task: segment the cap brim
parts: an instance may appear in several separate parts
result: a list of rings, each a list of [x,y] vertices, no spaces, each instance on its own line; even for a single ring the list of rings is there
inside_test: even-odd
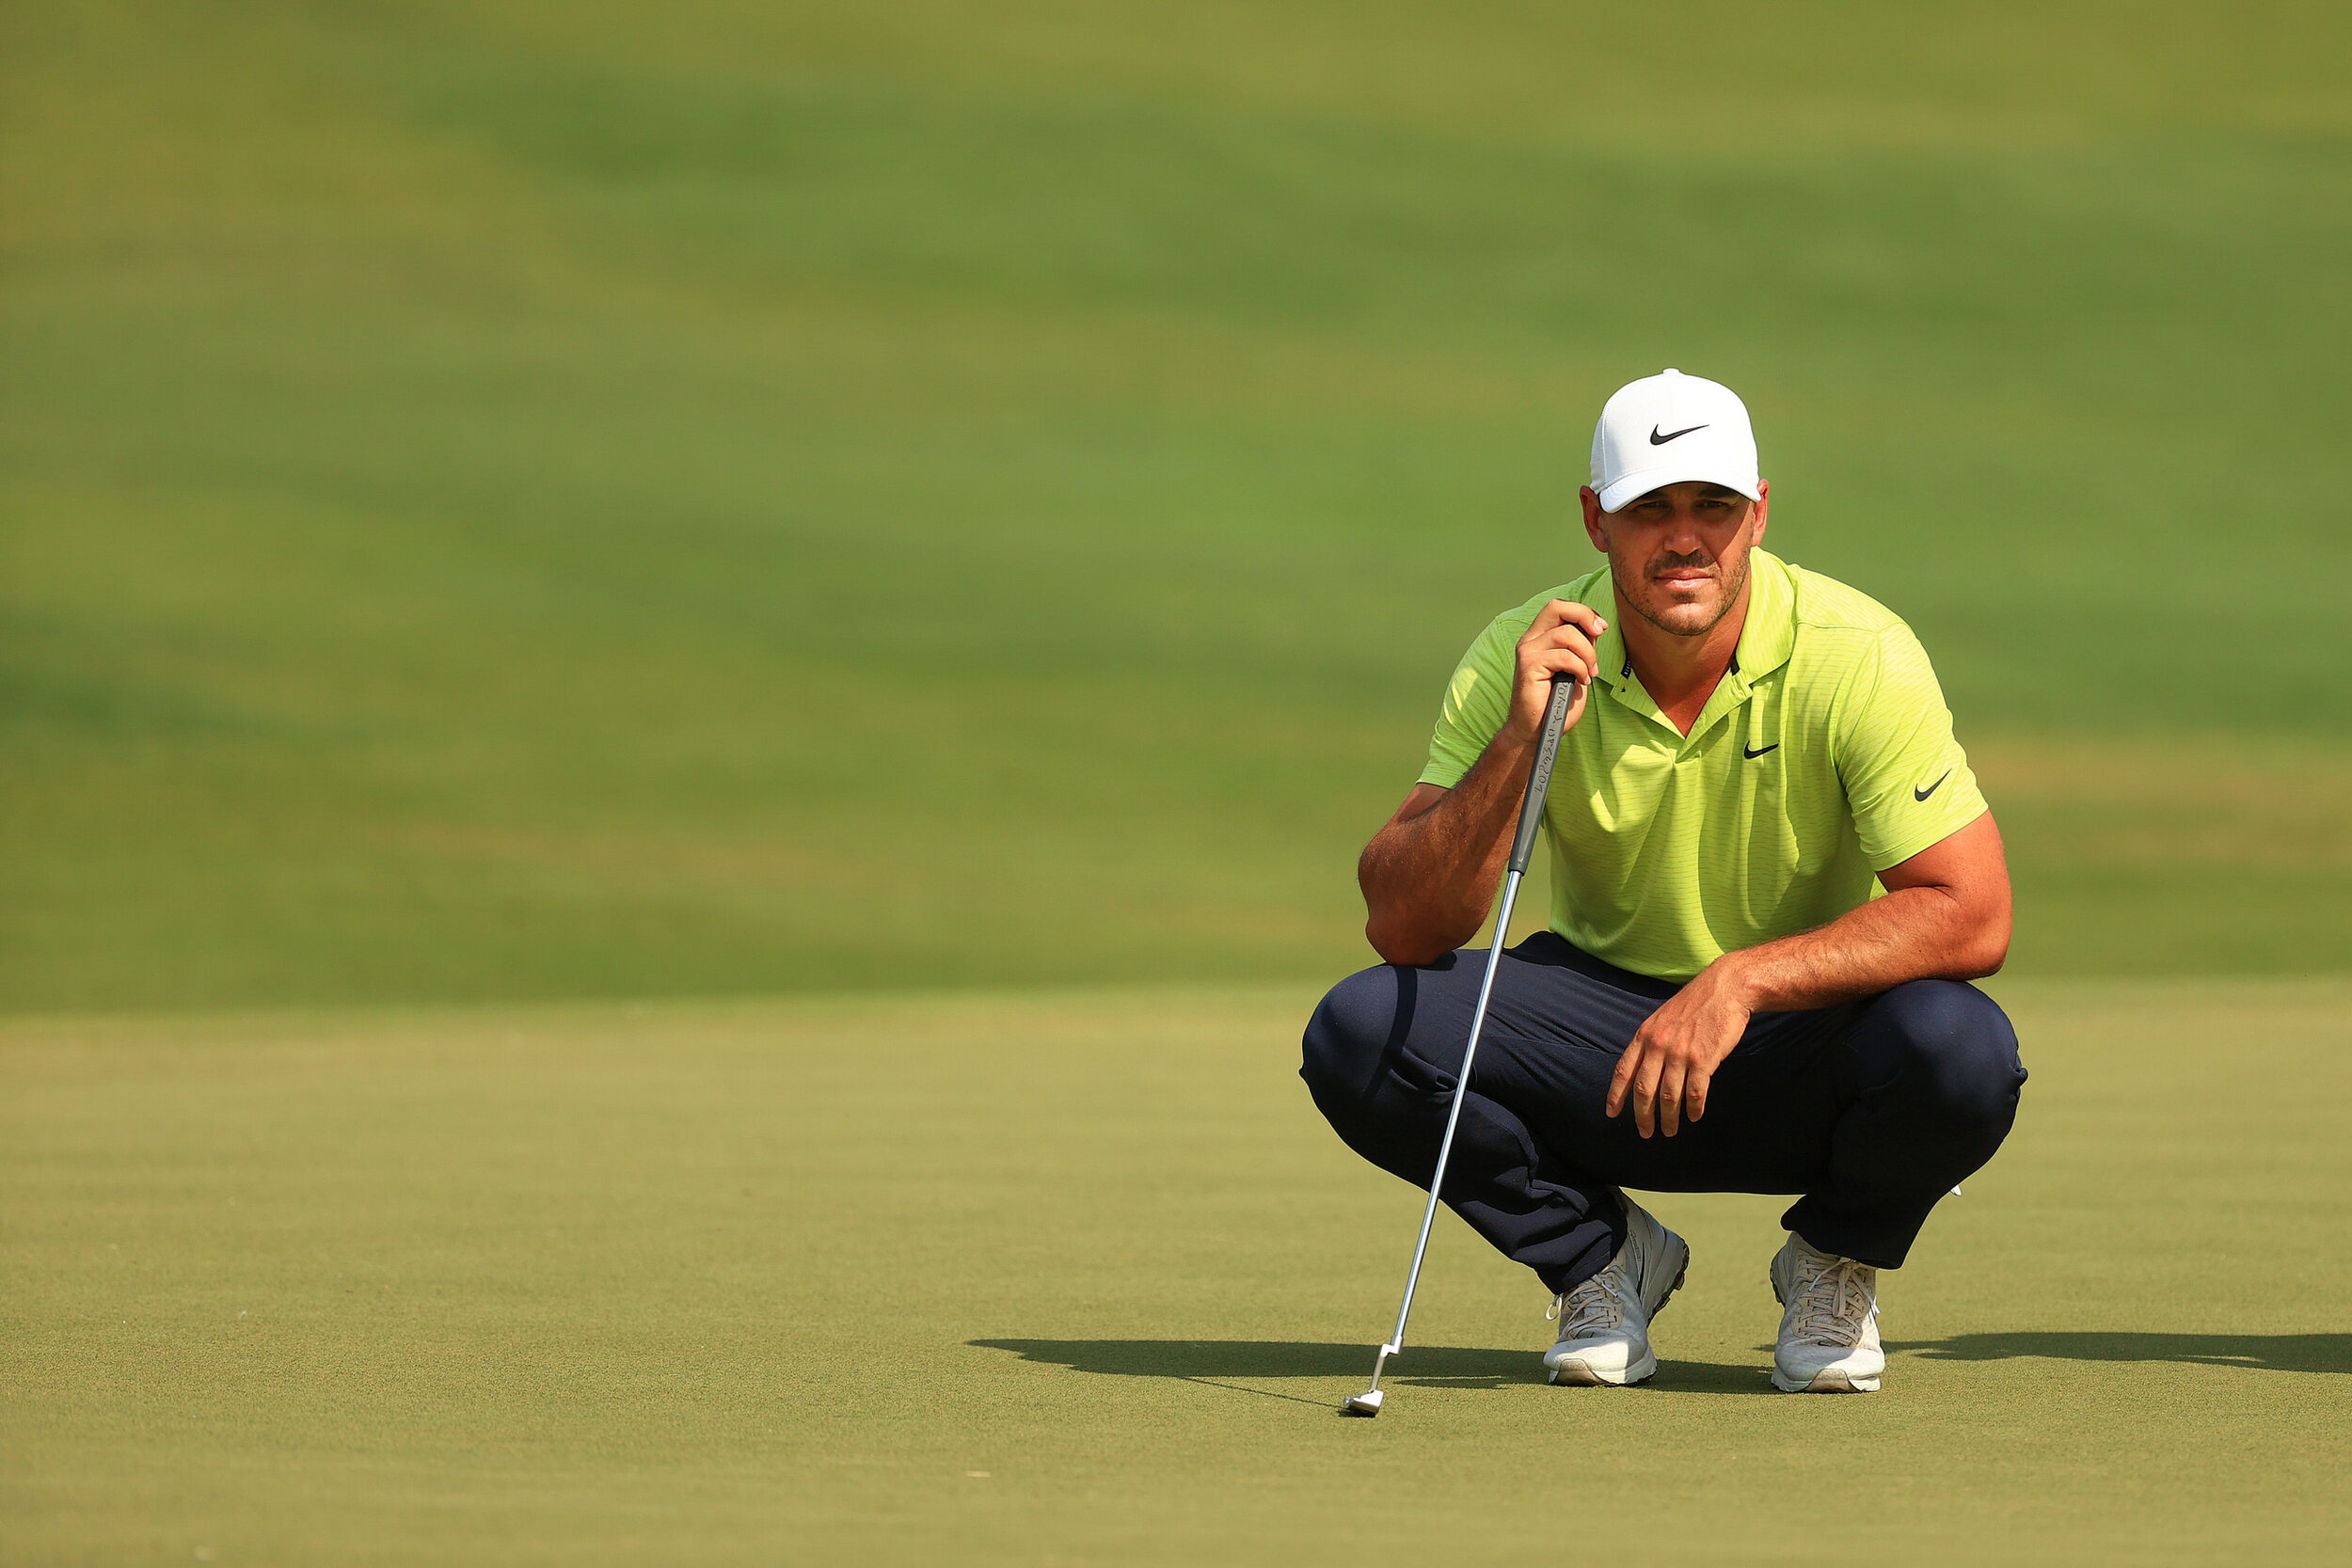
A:
[[[1760,500],[1760,485],[1755,473],[1730,474],[1702,460],[1685,465],[1669,465],[1623,475],[1597,493],[1601,511],[1613,514],[1631,501],[1651,491],[1675,483],[1699,481],[1721,484],[1753,500]]]

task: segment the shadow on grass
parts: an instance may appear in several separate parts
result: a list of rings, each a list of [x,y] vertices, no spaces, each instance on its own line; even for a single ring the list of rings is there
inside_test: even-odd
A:
[[[1912,1353],[1929,1360],[1990,1361],[2034,1357],[2092,1362],[2166,1362],[2318,1373],[2352,1373],[2352,1334],[2242,1335],[2072,1331],[1971,1334],[1935,1341],[1888,1342],[1888,1351]]]
[[[1260,1397],[1320,1405],[1328,1402],[1230,1383],[1228,1379],[1352,1378],[1369,1375],[1374,1347],[1354,1343],[1241,1340],[994,1338],[968,1341],[973,1347],[1009,1352],[1025,1359],[1089,1374],[1181,1380]],[[1887,1350],[1930,1360],[1985,1362],[2034,1357],[2088,1362],[2162,1362],[2315,1373],[2352,1374],[2352,1333],[2256,1336],[2074,1331],[1975,1333],[1933,1341],[1889,1341]],[[1490,1389],[1542,1382],[1540,1362],[1534,1350],[1412,1345],[1390,1365],[1391,1385]],[[1662,1357],[1651,1388],[1663,1393],[1770,1395],[1769,1362],[1772,1347],[1766,1343],[1756,1363],[1730,1365]]]
[[[1057,1340],[999,1338],[968,1341],[975,1347],[1011,1352],[1026,1360],[1100,1375],[1166,1378],[1232,1387],[1218,1379],[1364,1377],[1370,1373],[1375,1347],[1355,1343],[1236,1340]],[[1386,1382],[1394,1385],[1485,1389],[1543,1382],[1538,1352],[1524,1348],[1508,1350],[1441,1346],[1410,1346],[1391,1362]],[[1652,1388],[1677,1392],[1770,1393],[1767,1367],[1662,1360]],[[1298,1396],[1242,1387],[1234,1390],[1295,1401]]]

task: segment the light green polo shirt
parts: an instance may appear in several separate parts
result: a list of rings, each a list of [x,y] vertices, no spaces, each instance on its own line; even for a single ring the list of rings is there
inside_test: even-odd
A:
[[[1564,737],[1545,812],[1553,868],[1551,928],[1581,949],[1624,969],[1674,981],[1688,980],[1719,956],[1821,926],[1881,894],[1875,875],[1965,827],[1987,809],[1924,650],[1902,620],[1865,594],[1757,549],[1751,553],[1751,602],[1733,664],[1686,735],[1676,732],[1630,669],[1606,566],[1498,616],[1471,646],[1451,680],[1421,781],[1453,788],[1502,725],[1515,675],[1517,641],[1553,597],[1591,605],[1612,623],[1596,650],[1603,672],[1578,724]]]

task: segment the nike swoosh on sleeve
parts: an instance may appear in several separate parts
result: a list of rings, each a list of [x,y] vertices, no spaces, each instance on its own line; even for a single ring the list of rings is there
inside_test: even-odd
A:
[[[1915,800],[1923,802],[1932,795],[1950,775],[1950,769],[1925,789],[1915,788]]]

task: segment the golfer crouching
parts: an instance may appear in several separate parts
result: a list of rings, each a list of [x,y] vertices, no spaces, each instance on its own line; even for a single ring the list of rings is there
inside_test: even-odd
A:
[[[1903,621],[1867,595],[1764,551],[1768,499],[1746,407],[1726,387],[1671,370],[1620,388],[1600,414],[1582,505],[1586,532],[1608,564],[1497,616],[1453,673],[1420,781],[1360,857],[1368,938],[1386,963],[1342,981],[1308,1023],[1302,1072],[1317,1105],[1350,1148],[1424,1188],[1433,1172],[1484,961],[1463,951],[1495,897],[1555,672],[1581,675],[1544,812],[1553,867],[1550,926],[1502,957],[1441,1196],[1460,1217],[1553,1291],[1558,1340],[1543,1358],[1552,1383],[1627,1386],[1655,1373],[1648,1324],[1683,1279],[1689,1246],[1620,1190],[1796,1194],[1769,1277],[1783,1307],[1772,1380],[1784,1391],[1875,1391],[1884,1367],[1877,1326],[1878,1271],[1901,1266],[1934,1204],[1994,1154],[2011,1127],[2025,1076],[2010,1021],[1971,981],[1999,969],[2010,937],[2010,895],[2001,841],[1921,646]]]

